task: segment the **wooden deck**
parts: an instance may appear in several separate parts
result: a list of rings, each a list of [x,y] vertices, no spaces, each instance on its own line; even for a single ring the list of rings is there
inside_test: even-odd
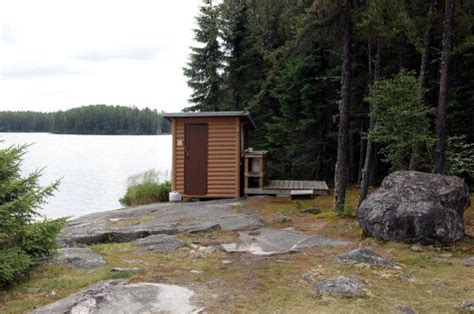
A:
[[[325,181],[315,181],[293,180],[269,180],[263,188],[246,188],[243,192],[247,195],[267,195],[286,196],[290,196],[292,191],[305,190],[312,190],[314,195],[327,195],[329,189]]]

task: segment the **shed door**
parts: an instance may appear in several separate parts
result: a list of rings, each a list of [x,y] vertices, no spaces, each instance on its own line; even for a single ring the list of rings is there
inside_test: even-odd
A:
[[[207,195],[207,174],[208,152],[208,124],[185,124],[185,194],[190,195]]]

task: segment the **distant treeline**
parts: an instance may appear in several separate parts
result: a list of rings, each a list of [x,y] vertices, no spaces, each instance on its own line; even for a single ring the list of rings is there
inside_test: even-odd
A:
[[[27,111],[19,111],[15,112],[7,111],[0,112],[0,132],[46,132],[62,134],[90,134],[113,135],[146,135],[165,134],[170,133],[170,124],[157,111],[148,108],[140,109],[132,107],[100,105],[90,105],[63,111],[47,113]]]

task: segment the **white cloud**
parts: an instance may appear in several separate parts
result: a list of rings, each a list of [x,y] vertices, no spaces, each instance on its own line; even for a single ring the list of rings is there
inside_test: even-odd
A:
[[[185,107],[190,94],[182,69],[186,63],[190,47],[193,43],[193,29],[201,0],[183,0],[167,1],[139,0],[131,1],[91,0],[75,1],[53,0],[36,1],[35,0],[0,1],[0,110],[30,110],[49,111],[96,103],[146,106],[167,111],[178,111]]]
[[[18,66],[12,67],[6,66],[2,69],[1,74],[3,78],[8,79],[38,78],[50,76],[61,76],[79,74],[83,73],[83,72],[70,69],[61,65],[42,65],[38,66],[34,66],[30,67]]]
[[[114,60],[119,59],[127,59],[140,61],[144,61],[151,60],[157,56],[161,49],[158,47],[154,47],[152,46],[148,47],[136,47],[118,48],[107,50],[97,51],[91,51],[85,52],[76,56],[78,59],[86,61],[99,62]]]
[[[15,34],[13,28],[10,26],[12,25],[5,24],[1,26],[1,35],[0,33],[1,38],[1,42],[4,44],[10,44],[15,43]]]

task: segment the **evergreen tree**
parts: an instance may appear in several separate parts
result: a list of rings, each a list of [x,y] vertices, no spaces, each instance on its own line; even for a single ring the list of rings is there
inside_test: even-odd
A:
[[[163,119],[157,111],[146,108],[141,110],[136,108],[132,108],[121,106],[91,105],[52,113],[30,112],[0,112],[0,131],[7,132],[48,132],[66,134],[86,134],[131,135],[151,135],[169,133],[169,122]]]
[[[226,110],[243,110],[247,109],[248,104],[255,96],[259,91],[263,76],[264,62],[259,39],[256,32],[254,22],[249,13],[249,9],[247,4],[240,0],[225,0],[220,7],[222,18],[221,24],[225,51],[224,86],[225,96],[223,100],[223,105]]]
[[[190,60],[184,70],[184,74],[188,79],[188,84],[193,92],[190,101],[195,104],[185,110],[190,111],[218,111],[222,109],[221,99],[222,87],[222,80],[221,73],[223,66],[224,55],[220,46],[219,39],[220,35],[219,22],[219,12],[218,7],[212,5],[212,0],[204,2],[200,9],[200,14],[197,18],[198,28],[194,30],[195,34],[195,40],[203,45],[198,47],[192,47],[192,52],[190,56]]]
[[[300,56],[292,58],[278,76],[276,82],[276,86],[273,92],[281,105],[281,116],[275,117],[266,126],[268,130],[267,137],[268,147],[272,160],[269,164],[269,171],[276,177],[284,179],[292,179],[311,180],[318,178],[331,176],[335,161],[336,132],[335,126],[332,122],[332,116],[337,110],[337,94],[331,93],[338,84],[332,73],[331,56],[324,51],[324,44],[320,43],[306,56]]]
[[[58,181],[47,187],[40,187],[38,182],[41,172],[35,172],[26,177],[22,177],[20,172],[21,160],[26,151],[26,146],[19,146],[0,149],[0,185],[1,189],[0,200],[0,286],[10,284],[25,275],[40,259],[53,253],[57,247],[56,238],[65,222],[64,220],[38,220],[40,216],[37,210],[47,197],[52,195],[58,185]]]

